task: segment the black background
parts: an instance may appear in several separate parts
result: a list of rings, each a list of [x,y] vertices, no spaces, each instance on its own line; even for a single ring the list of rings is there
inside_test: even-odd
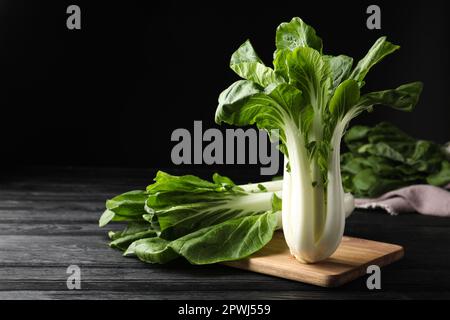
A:
[[[0,4],[0,57],[1,163],[6,166],[35,165],[70,165],[146,167],[171,167],[170,152],[175,143],[170,141],[171,132],[177,128],[187,128],[192,132],[193,120],[203,120],[203,128],[216,127],[213,120],[219,93],[238,78],[228,67],[229,59],[234,50],[249,37],[265,64],[270,64],[274,45],[275,30],[278,24],[297,15],[314,27],[324,43],[324,52],[332,54],[346,54],[359,60],[379,36],[386,35],[393,42],[402,46],[401,50],[387,58],[369,73],[365,90],[387,89],[408,82],[419,80],[424,82],[424,92],[416,110],[409,114],[381,107],[372,113],[363,115],[351,123],[373,124],[383,120],[389,120],[416,137],[443,142],[450,140],[449,69],[449,1],[423,1],[416,3],[405,1],[289,1],[255,2],[233,1],[185,2],[163,1],[42,1],[2,0]],[[66,25],[66,7],[71,4],[80,5],[82,13],[82,30],[67,30]],[[379,4],[382,12],[382,30],[366,29],[366,9],[369,4]],[[225,173],[229,167],[219,166]]]

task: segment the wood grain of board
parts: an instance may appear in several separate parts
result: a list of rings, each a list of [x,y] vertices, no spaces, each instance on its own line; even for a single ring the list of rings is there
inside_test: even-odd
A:
[[[404,254],[403,248],[398,245],[344,236],[340,245],[334,254],[329,258],[321,262],[313,264],[304,264],[299,262],[291,255],[287,246],[282,232],[276,232],[270,243],[257,253],[246,259],[223,263],[229,266],[265,274],[325,287],[337,287],[362,276],[366,274],[366,267],[373,264],[382,267],[402,258]]]

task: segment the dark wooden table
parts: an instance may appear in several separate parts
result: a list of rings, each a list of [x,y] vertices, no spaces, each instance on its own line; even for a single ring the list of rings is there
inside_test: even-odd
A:
[[[327,289],[239,270],[219,265],[205,266],[192,266],[181,260],[165,266],[144,264],[136,259],[122,257],[121,253],[107,246],[107,229],[100,229],[96,223],[103,209],[105,199],[122,192],[145,187],[154,175],[154,170],[67,168],[26,168],[10,170],[0,176],[0,299],[350,299],[354,298],[371,299],[450,298],[450,219],[423,216],[416,214],[392,216],[382,212],[369,212],[357,211],[347,221],[346,234],[348,235],[403,245],[407,254],[401,261],[382,269],[382,289],[370,291],[366,286],[366,277],[336,289]],[[68,290],[66,285],[68,265],[77,264],[81,269],[81,290]]]

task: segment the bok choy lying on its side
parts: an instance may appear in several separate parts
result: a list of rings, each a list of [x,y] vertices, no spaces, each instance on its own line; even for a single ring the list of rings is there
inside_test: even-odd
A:
[[[291,252],[299,261],[309,263],[320,261],[330,256],[337,248],[342,238],[345,222],[344,197],[340,168],[340,143],[349,121],[365,110],[370,110],[374,105],[381,104],[405,111],[411,111],[417,102],[423,86],[418,82],[406,84],[394,89],[361,94],[365,76],[372,67],[386,56],[400,48],[382,37],[376,41],[365,57],[352,68],[353,59],[345,55],[333,56],[323,54],[322,41],[316,34],[314,29],[306,24],[299,18],[294,18],[288,23],[281,23],[276,32],[276,50],[274,54],[273,69],[265,65],[256,53],[248,40],[231,56],[230,67],[242,78],[220,94],[215,120],[219,124],[223,122],[234,125],[243,126],[255,124],[280,138],[280,150],[285,154],[285,168],[283,182],[282,218],[284,235]]]
[[[270,241],[274,231],[279,223],[279,212],[281,208],[281,200],[277,197],[273,188],[276,183],[268,182],[266,187],[261,184],[247,185],[241,188],[226,177],[215,174],[212,182],[191,175],[175,176],[159,171],[155,179],[155,183],[148,186],[145,191],[133,191],[125,193],[107,201],[107,207],[98,224],[102,227],[111,221],[130,221],[128,226],[123,232],[110,232],[111,246],[125,251],[125,255],[135,255],[143,261],[153,263],[165,263],[181,255],[193,264],[203,264],[240,259],[257,251]]]

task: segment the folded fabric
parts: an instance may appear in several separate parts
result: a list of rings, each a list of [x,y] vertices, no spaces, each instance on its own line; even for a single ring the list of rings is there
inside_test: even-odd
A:
[[[450,217],[450,192],[446,190],[446,189],[450,188],[450,183],[445,189],[433,186],[429,185],[413,185],[388,192],[377,198],[363,198],[355,199],[355,207],[367,209],[372,208],[380,208],[385,210],[389,213],[393,215],[406,212],[416,212],[427,215],[446,217]]]

